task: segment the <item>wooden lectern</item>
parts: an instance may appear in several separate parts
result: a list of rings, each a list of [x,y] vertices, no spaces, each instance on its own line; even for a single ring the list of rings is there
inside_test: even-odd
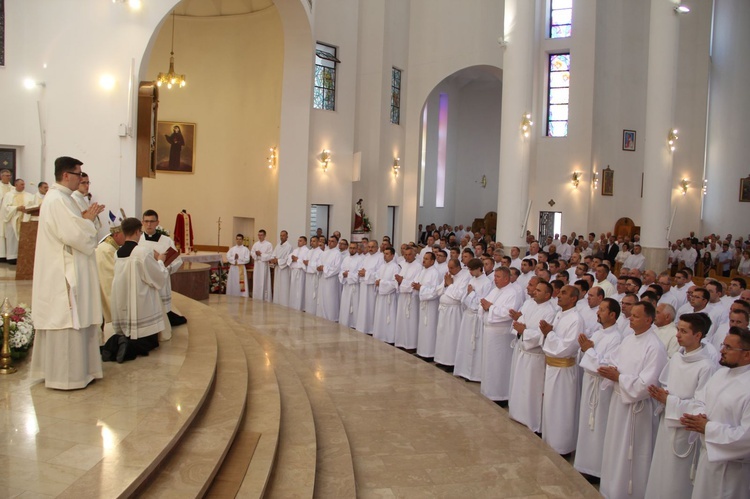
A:
[[[38,225],[38,221],[33,220],[21,223],[21,228],[19,238],[19,242],[18,255],[16,269],[16,280],[31,280],[33,276],[34,260]],[[38,215],[38,211],[34,216]]]

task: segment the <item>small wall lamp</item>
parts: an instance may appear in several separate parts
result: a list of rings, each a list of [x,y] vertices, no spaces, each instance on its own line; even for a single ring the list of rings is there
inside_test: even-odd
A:
[[[393,175],[397,177],[399,175],[400,167],[401,169],[400,163],[400,159],[401,158],[398,157],[394,158],[394,159],[392,167]]]
[[[702,192],[703,196],[706,196],[707,194],[707,188],[708,180],[704,178],[702,188]]]
[[[679,4],[674,7],[674,10],[677,15],[689,13],[691,9],[687,6],[683,4]]]
[[[277,149],[276,147],[272,147],[268,150],[270,151],[270,155],[267,159],[268,163],[268,167],[269,169],[273,169],[277,164]]]
[[[576,189],[578,188],[581,179],[583,174],[577,171],[572,174],[571,178],[571,182]]]
[[[322,165],[322,168],[323,172],[326,172],[329,165],[329,163],[331,159],[331,154],[330,150],[325,149],[321,152],[320,157],[320,161]]]
[[[680,183],[680,187],[683,196],[687,194],[688,188],[690,184],[688,179],[687,178],[683,178]]]
[[[30,90],[33,89],[38,86],[43,88],[47,86],[46,85],[45,82],[38,82],[34,80],[31,78],[27,78],[23,80],[23,85],[26,89]]]
[[[521,132],[525,138],[529,138],[531,130],[533,126],[533,122],[531,119],[531,113],[527,113],[523,115],[521,123]]]
[[[670,149],[671,152],[674,152],[676,148],[676,142],[679,138],[677,134],[678,133],[678,129],[671,129],[668,134],[668,145]]]
[[[593,174],[593,180],[592,185],[594,190],[596,190],[598,188],[599,178],[599,173],[596,171],[594,171]]]

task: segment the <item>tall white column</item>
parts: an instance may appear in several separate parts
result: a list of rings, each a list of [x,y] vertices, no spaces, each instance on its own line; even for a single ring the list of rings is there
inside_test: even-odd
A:
[[[505,26],[504,37],[507,44],[503,61],[502,104],[500,140],[498,206],[497,239],[507,246],[525,246],[525,233],[524,228],[528,205],[529,164],[530,138],[525,138],[521,131],[521,122],[524,115],[532,111],[534,60],[535,14],[535,0],[506,0],[504,19]]]
[[[679,16],[674,9],[676,5],[673,0],[651,0],[647,89],[646,100],[646,126],[644,136],[644,170],[642,210],[641,242],[648,269],[661,270],[666,269],[668,245],[667,233],[671,218],[671,200],[673,188],[673,154],[670,150],[667,143],[669,131],[676,126],[674,122],[674,107],[677,67],[679,32]]]

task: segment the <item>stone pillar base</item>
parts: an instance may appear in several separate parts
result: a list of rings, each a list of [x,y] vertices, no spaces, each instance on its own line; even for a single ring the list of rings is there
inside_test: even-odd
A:
[[[669,250],[666,248],[652,248],[642,247],[642,253],[646,259],[646,269],[655,271],[657,274],[667,269],[668,256]]]

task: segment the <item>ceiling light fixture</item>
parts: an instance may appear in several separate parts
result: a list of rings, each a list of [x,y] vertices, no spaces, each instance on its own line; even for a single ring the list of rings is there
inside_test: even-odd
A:
[[[174,68],[174,39],[175,15],[173,10],[172,15],[172,39],[170,56],[169,69],[168,73],[159,73],[157,77],[156,84],[160,87],[165,83],[170,90],[173,86],[184,87],[186,84],[185,74],[180,75],[176,74]]]

